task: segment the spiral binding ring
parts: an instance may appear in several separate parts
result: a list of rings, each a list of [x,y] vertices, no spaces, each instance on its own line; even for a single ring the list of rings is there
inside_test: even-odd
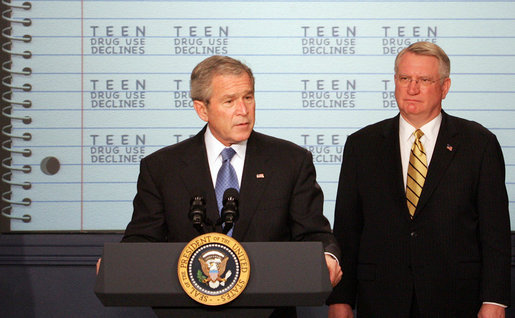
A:
[[[20,105],[26,108],[30,108],[32,105],[32,101],[28,100],[21,101],[15,101],[8,98],[7,96],[11,94],[11,91],[7,91],[2,94],[2,100],[7,103],[11,105]],[[27,118],[27,116],[23,117],[26,118]],[[7,107],[9,107],[8,105]]]
[[[13,23],[20,23],[25,26],[29,26],[32,24],[32,20],[28,18],[19,19],[15,18],[13,18],[9,15],[11,15],[13,11],[12,9],[7,9],[9,10],[5,10],[2,14],[2,18],[7,21]]]
[[[30,198],[25,198],[21,201],[13,201],[9,200],[6,196],[10,196],[12,193],[12,191],[9,191],[2,194],[2,201],[9,203],[10,205],[2,209],[1,215],[10,219],[13,219],[22,220],[25,222],[30,222],[31,220],[31,216],[26,214],[21,217],[19,217],[11,216],[9,212],[8,214],[6,211],[12,209],[12,205],[15,205],[30,206],[31,202]]]
[[[2,84],[5,86],[10,88],[11,89],[16,89],[26,91],[31,91],[32,87],[30,84],[26,83],[21,86],[16,86],[11,84],[12,78],[12,77],[10,74],[2,79]]]
[[[10,65],[12,65],[12,61],[7,61],[3,63],[2,64],[2,70],[11,74],[18,75],[24,75],[28,76],[32,74],[32,70],[30,67],[26,67],[24,68],[20,71],[16,71],[7,66]]]
[[[4,158],[2,161],[2,167],[4,167],[6,169],[13,171],[20,171],[26,173],[30,173],[32,169],[31,166],[27,165],[22,166],[24,167],[19,168],[11,165],[6,162],[13,159],[10,157],[7,158]]]
[[[8,7],[15,8],[23,9],[26,10],[30,10],[32,6],[33,5],[29,2],[25,2],[20,5],[14,4],[13,4],[10,2],[3,0],[2,0],[1,3]]]
[[[12,27],[7,27],[2,30],[2,36],[12,41],[21,41],[27,43],[31,42],[32,38],[32,36],[26,34],[22,36],[13,36],[9,33],[6,32],[8,31],[12,31]]]
[[[12,106],[7,106],[2,109],[2,115],[13,120],[20,120],[25,124],[30,124],[32,120],[33,119],[29,116],[25,116],[21,117],[11,115],[10,111],[9,113],[8,113],[12,108]]]
[[[12,185],[23,187],[23,189],[27,190],[31,188],[32,186],[33,185],[29,182],[25,182],[19,183],[21,182],[16,182],[12,181],[11,176],[12,178],[12,172],[5,173],[7,174],[2,175],[2,182]]]
[[[27,141],[31,140],[32,136],[31,134],[27,132],[23,133],[23,135],[15,135],[8,132],[5,130],[12,128],[12,127],[13,126],[10,125],[2,127],[2,134],[12,139],[12,138],[16,138],[21,139]]]
[[[27,59],[32,57],[32,52],[29,51],[17,52],[12,51],[6,47],[12,45],[12,42],[7,42],[3,44],[2,45],[2,51],[3,51],[8,54],[11,55],[21,56]]]
[[[7,144],[12,143],[12,141],[10,138],[9,140],[5,140],[2,144],[1,148],[6,151],[10,152],[11,153],[16,153],[21,154],[25,157],[29,157],[32,153],[32,152],[30,149],[16,150],[13,148],[8,146]],[[16,170],[15,168],[14,170]]]
[[[24,142],[31,140],[32,136],[29,132],[14,134],[12,125],[1,126],[1,133],[9,139],[1,142],[1,148],[9,153],[9,157],[3,159],[1,163],[2,167],[9,171],[1,175],[1,181],[9,185],[11,190],[2,193],[1,200],[9,205],[2,209],[0,215],[11,220],[20,220],[24,222],[30,222],[32,217],[28,213],[21,216],[10,215],[14,207],[19,206],[23,206],[27,207],[31,205],[31,198],[26,198],[19,200],[13,200],[12,195],[12,189],[18,187],[27,190],[31,189],[32,185],[29,181],[19,181],[13,180],[13,172],[16,171],[26,174],[32,172],[32,167],[28,165],[19,166],[13,165],[13,158],[12,154],[20,154],[27,158],[32,155],[31,149],[25,148],[16,148],[12,146],[13,140],[20,140]],[[30,124],[33,119],[29,116],[14,116],[13,111],[15,106],[21,106],[25,108],[30,108],[33,103],[29,100],[18,101],[12,98],[14,91],[22,91],[27,92],[32,90],[32,86],[29,82],[18,85],[13,84],[13,76],[30,76],[33,72],[28,66],[20,70],[12,70],[12,59],[2,63],[2,70],[9,74],[1,79],[1,84],[8,89],[2,94],[1,98],[7,105],[2,108],[1,115],[7,117],[11,122],[20,121],[26,124]],[[2,29],[1,36],[6,40],[1,47],[2,51],[12,56],[21,56],[27,59],[32,57],[32,52],[28,51],[19,52],[13,47],[13,43],[18,42],[28,43],[32,41],[32,36],[28,34],[20,35],[13,35],[13,24],[20,24],[26,27],[32,25],[32,20],[28,18],[13,17],[14,10],[31,10],[32,4],[27,1],[20,4],[14,4],[6,0],[2,0],[1,3],[9,8],[1,13],[1,18],[9,22],[11,26],[6,27]]]

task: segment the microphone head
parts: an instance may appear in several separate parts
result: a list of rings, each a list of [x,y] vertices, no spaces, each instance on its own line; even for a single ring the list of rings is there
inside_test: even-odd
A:
[[[223,199],[222,202],[224,206],[228,200],[236,202],[238,202],[239,198],[239,192],[234,188],[229,188],[224,192],[223,197]]]
[[[197,205],[205,206],[205,200],[203,195],[195,195],[191,197],[190,202],[190,206]]]
[[[232,188],[228,188],[223,195],[223,207],[221,213],[220,224],[224,224],[222,232],[223,234],[227,234],[239,217],[238,205],[239,197],[239,193],[236,189]]]
[[[190,209],[188,215],[191,221],[192,220],[194,224],[202,224],[204,221],[206,217],[206,213],[205,200],[203,196],[204,195],[195,194],[190,200]]]

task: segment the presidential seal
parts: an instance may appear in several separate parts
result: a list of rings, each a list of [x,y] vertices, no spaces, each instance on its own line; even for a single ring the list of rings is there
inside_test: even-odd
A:
[[[212,232],[199,236],[189,242],[180,254],[178,265],[178,275],[179,281],[184,291],[194,300],[205,305],[214,306],[225,304],[233,300],[241,294],[245,288],[248,282],[250,274],[250,263],[247,255],[245,251],[238,241],[226,235]]]

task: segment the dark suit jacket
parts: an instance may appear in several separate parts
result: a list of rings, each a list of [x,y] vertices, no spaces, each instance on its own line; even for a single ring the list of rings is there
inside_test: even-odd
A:
[[[261,134],[253,131],[248,141],[240,191],[239,209],[240,217],[234,228],[233,237],[239,241],[323,241],[325,250],[339,257],[340,253],[328,221],[323,215],[323,193],[316,180],[316,175],[310,152],[290,142]],[[193,137],[180,143],[164,148],[144,158],[141,163],[132,219],[127,227],[123,241],[154,241],[187,242],[199,235],[188,218],[191,197],[202,194],[206,200],[206,214],[214,223],[219,217],[215,194],[208,164],[204,140],[205,127],[200,133]]]
[[[427,177],[413,220],[409,217],[404,188],[399,146],[399,116],[365,127],[347,138],[336,203],[334,233],[342,248],[343,278],[327,302],[354,304],[357,298],[358,317],[408,317],[414,290],[422,317],[475,317],[483,300],[510,305],[510,228],[507,193],[505,186],[505,166],[500,146],[495,136],[479,124],[448,115],[443,112],[443,118]]]

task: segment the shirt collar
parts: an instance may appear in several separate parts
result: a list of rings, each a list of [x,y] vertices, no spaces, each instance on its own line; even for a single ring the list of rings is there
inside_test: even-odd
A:
[[[215,138],[210,129],[208,124],[204,137],[207,154],[209,163],[216,161],[220,155],[222,150],[227,147],[220,142],[220,141]],[[245,157],[245,153],[247,144],[247,139],[238,143],[232,144],[230,147],[234,149],[237,156],[243,159]]]
[[[438,135],[438,134],[442,120],[442,116],[441,111],[435,118],[421,127],[420,128],[425,135],[421,138],[425,138],[430,141],[435,141]],[[408,141],[413,136],[413,132],[417,129],[409,123],[400,115],[399,118],[399,132],[400,140],[404,141]]]

